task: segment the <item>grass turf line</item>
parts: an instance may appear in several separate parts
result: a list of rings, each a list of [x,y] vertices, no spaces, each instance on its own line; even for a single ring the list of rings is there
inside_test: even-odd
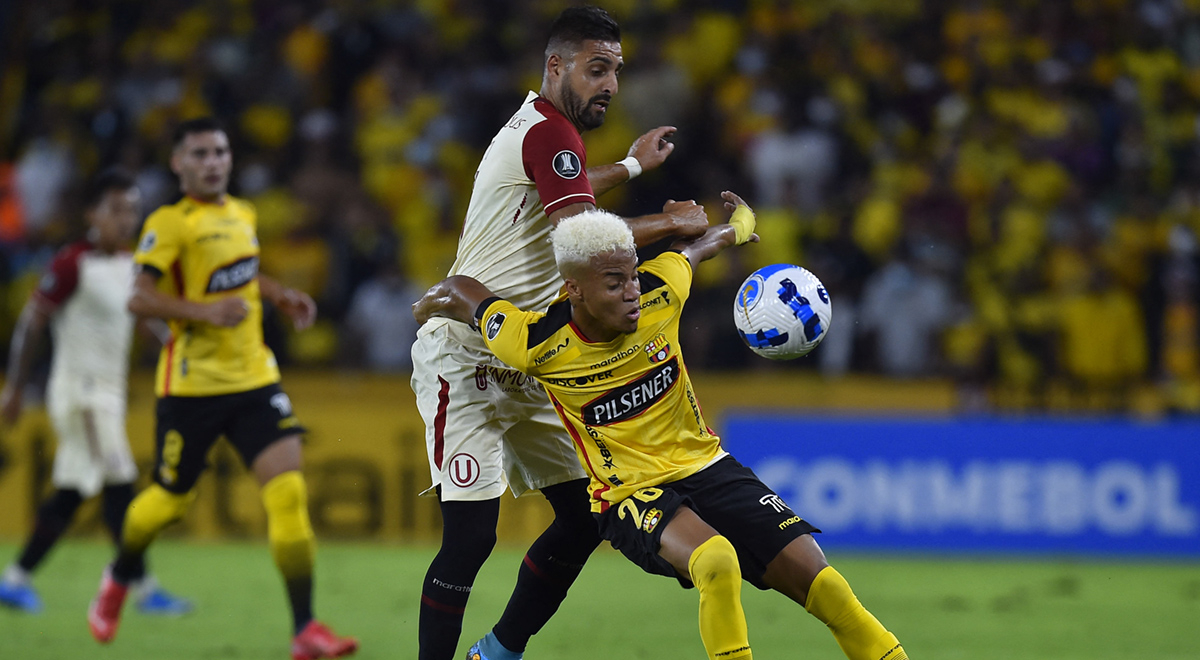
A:
[[[1074,562],[1054,560],[915,559],[833,555],[832,559],[869,609],[897,634],[915,660],[1008,660],[1012,658],[1068,660],[1186,660],[1200,658],[1200,565],[1189,563]],[[163,540],[151,550],[152,567],[167,587],[196,601],[198,611],[181,619],[148,618],[127,607],[117,640],[102,648],[90,638],[83,615],[112,549],[99,542],[71,540],[58,547],[34,579],[46,607],[37,617],[0,609],[0,657],[24,660],[118,659],[122,660],[244,658],[287,658],[289,634],[284,593],[264,542],[205,544]],[[679,589],[673,580],[644,574],[606,546],[592,559],[559,613],[526,650],[530,660],[588,657],[667,660],[704,658],[697,628],[696,592]],[[362,659],[415,658],[419,589],[434,548],[325,542],[319,548],[316,607],[318,615],[340,632],[360,638]],[[785,597],[744,585],[743,597],[756,659],[836,660],[843,657],[824,627]],[[523,550],[498,548],[481,573],[464,622],[462,650],[494,623],[509,595]],[[0,560],[6,561],[18,551],[12,543],[0,545]]]

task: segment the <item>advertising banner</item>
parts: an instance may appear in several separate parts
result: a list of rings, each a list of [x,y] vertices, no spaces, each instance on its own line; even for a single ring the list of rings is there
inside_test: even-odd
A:
[[[1121,554],[1200,557],[1200,423],[1140,423],[1132,421],[859,419],[729,412],[722,426],[725,447],[776,491],[798,514],[826,532],[817,539],[827,548],[912,551],[1042,552],[1099,555]]]

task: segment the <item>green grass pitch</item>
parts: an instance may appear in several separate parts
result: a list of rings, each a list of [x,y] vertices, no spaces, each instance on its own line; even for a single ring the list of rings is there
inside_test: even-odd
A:
[[[834,554],[829,558],[846,576],[866,606],[900,637],[913,660],[1129,660],[1194,660],[1200,657],[1200,565],[1193,563],[1078,562],[1050,559],[885,558]],[[117,640],[104,648],[92,642],[83,615],[111,549],[99,542],[71,540],[56,550],[35,579],[47,609],[36,617],[0,610],[0,658],[16,660],[112,659],[116,660],[287,659],[289,633],[283,591],[264,543],[203,544],[164,540],[150,552],[155,571],[170,588],[197,601],[197,612],[180,619],[150,618],[127,608]],[[702,660],[705,656],[697,631],[696,592],[680,590],[672,580],[646,575],[606,547],[592,559],[558,615],[530,645],[525,656],[531,660],[582,658]],[[360,659],[415,659],[418,589],[433,548],[324,542],[319,549],[316,612],[339,631],[360,637]],[[784,597],[745,585],[743,597],[756,659],[838,660],[843,655],[822,625]],[[521,555],[520,548],[499,548],[478,579],[464,625],[463,648],[488,629],[505,605]],[[0,543],[0,560],[7,561],[17,548]]]

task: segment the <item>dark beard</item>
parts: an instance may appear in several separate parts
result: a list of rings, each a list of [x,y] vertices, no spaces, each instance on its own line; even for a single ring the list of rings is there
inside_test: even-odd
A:
[[[567,116],[573,123],[585,131],[600,127],[604,122],[606,113],[598,111],[592,109],[592,102],[602,97],[592,97],[585,104],[569,85],[563,85],[562,97],[563,107],[574,116]]]

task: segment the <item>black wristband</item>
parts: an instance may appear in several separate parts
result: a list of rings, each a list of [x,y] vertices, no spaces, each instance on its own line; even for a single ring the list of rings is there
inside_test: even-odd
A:
[[[497,296],[493,296],[482,301],[475,311],[473,317],[473,327],[476,331],[480,329],[484,314],[489,306],[495,302],[503,299]]]

